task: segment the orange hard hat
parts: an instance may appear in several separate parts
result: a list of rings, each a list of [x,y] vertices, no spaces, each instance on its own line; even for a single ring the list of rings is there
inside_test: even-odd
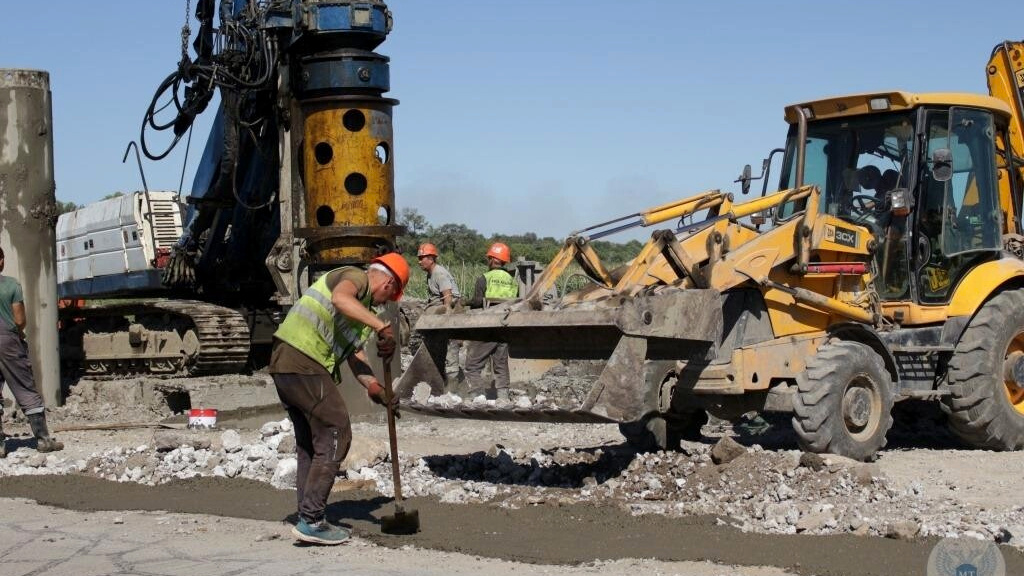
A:
[[[408,265],[404,258],[399,253],[391,252],[372,259],[371,263],[378,263],[386,267],[400,282],[400,286],[398,290],[391,298],[393,301],[397,301],[401,298],[410,276],[410,270]]]
[[[510,249],[505,243],[497,242],[491,245],[486,254],[486,256],[495,258],[506,264],[510,262]]]
[[[431,243],[424,243],[419,246],[417,257],[430,256],[438,257],[439,254],[436,246]]]

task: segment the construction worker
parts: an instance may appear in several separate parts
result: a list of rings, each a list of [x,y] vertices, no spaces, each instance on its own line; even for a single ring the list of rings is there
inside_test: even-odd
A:
[[[419,267],[427,274],[428,299],[426,304],[428,308],[442,305],[448,309],[454,308],[460,302],[461,295],[452,275],[444,266],[437,262],[439,254],[435,244],[425,243],[419,246],[417,255]]]
[[[436,314],[447,313],[460,306],[461,295],[453,277],[446,267],[437,262],[439,254],[435,245],[431,243],[423,243],[418,248],[417,255],[419,267],[427,274],[428,297],[425,310],[425,314]],[[448,382],[454,384],[459,378],[461,370],[459,359],[460,341],[438,340],[432,344],[437,347],[437,356],[443,351],[445,356],[446,378]]]
[[[0,395],[5,381],[18,404],[28,420],[31,430],[37,441],[37,451],[42,452],[50,452],[62,450],[65,445],[50,436],[47,426],[44,403],[35,386],[31,363],[28,352],[25,330],[27,324],[22,287],[16,279],[2,274],[5,264],[5,253],[0,247]],[[3,404],[0,396],[0,458],[6,457],[5,435],[2,428]]]
[[[402,255],[389,253],[373,259],[367,270],[355,267],[341,267],[324,274],[309,287],[290,311],[274,335],[275,340],[269,369],[279,396],[294,425],[298,466],[296,480],[299,519],[292,532],[298,540],[309,543],[331,545],[339,544],[349,537],[349,530],[329,524],[324,516],[327,500],[341,464],[348,452],[352,437],[349,415],[337,386],[341,361],[347,362],[371,399],[378,404],[397,403],[397,397],[388,398],[384,388],[373,374],[362,346],[372,334],[376,334],[378,355],[387,362],[396,349],[395,335],[391,324],[375,315],[368,307],[400,299],[409,278],[409,268]]]
[[[482,372],[487,360],[491,359],[497,401],[509,401],[509,391],[510,381],[508,357],[508,344],[502,343],[473,341],[468,343],[465,373],[471,397],[485,393],[485,387],[482,377]],[[483,308],[518,297],[518,282],[510,272],[504,268],[511,260],[509,247],[503,243],[497,242],[492,244],[486,254],[489,270],[476,280],[473,297],[469,303],[470,308]]]

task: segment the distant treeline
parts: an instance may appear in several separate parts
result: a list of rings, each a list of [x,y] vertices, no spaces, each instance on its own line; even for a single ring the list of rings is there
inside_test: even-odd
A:
[[[471,295],[476,278],[487,270],[485,253],[492,242],[503,242],[509,246],[513,261],[521,259],[537,261],[544,268],[563,246],[564,238],[540,237],[533,232],[515,235],[495,234],[488,237],[462,224],[431,225],[416,209],[402,209],[399,215],[398,223],[406,227],[408,233],[398,238],[398,246],[414,272],[405,292],[408,297],[426,298],[426,275],[418,270],[416,255],[418,247],[423,242],[433,243],[440,253],[439,261],[452,273],[463,295],[468,299]],[[636,239],[625,243],[596,241],[591,244],[607,268],[612,269],[634,258],[644,245]],[[573,264],[559,280],[557,286],[560,294],[577,288],[586,283],[577,265]]]
[[[418,246],[424,242],[430,242],[438,247],[441,262],[484,262],[487,249],[494,242],[503,242],[509,246],[514,261],[522,258],[546,264],[552,259],[563,245],[564,238],[542,237],[530,232],[515,235],[495,234],[488,237],[463,224],[450,224],[432,225],[415,209],[406,208],[400,211],[399,223],[407,228],[407,234],[398,239],[399,248],[411,262],[415,262],[415,256]],[[608,267],[623,264],[637,255],[643,244],[636,239],[625,243],[596,241],[591,244]]]

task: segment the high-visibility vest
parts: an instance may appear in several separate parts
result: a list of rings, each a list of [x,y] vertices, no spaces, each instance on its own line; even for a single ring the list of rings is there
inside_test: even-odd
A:
[[[518,296],[518,283],[513,276],[505,270],[500,268],[496,268],[484,273],[486,283],[485,298],[489,300],[504,300],[514,298]]]
[[[322,365],[329,373],[334,374],[337,365],[359,349],[372,332],[370,327],[349,318],[337,311],[331,301],[331,292],[327,285],[327,277],[336,270],[333,270],[322,276],[307,289],[289,312],[273,336],[297,349]],[[368,308],[372,305],[372,293],[368,290],[361,303]]]

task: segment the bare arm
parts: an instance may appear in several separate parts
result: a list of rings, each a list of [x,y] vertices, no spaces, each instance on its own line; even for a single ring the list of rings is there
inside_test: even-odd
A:
[[[378,317],[364,306],[356,297],[357,289],[356,285],[347,279],[342,279],[335,287],[332,292],[332,303],[337,311],[349,318],[368,326],[377,333],[389,324]]]
[[[482,308],[486,291],[486,278],[483,276],[479,276],[476,281],[474,288],[474,294],[469,303],[470,308]]]
[[[451,289],[445,289],[442,293],[442,299],[445,307],[450,308],[452,304],[453,297]]]
[[[16,302],[12,304],[13,318],[20,335],[24,337],[25,333],[24,333],[27,323],[24,305],[24,302]]]
[[[400,416],[398,412],[398,398],[395,394],[388,395],[386,390],[372,373],[372,371],[367,362],[366,356],[364,350],[359,350],[348,358],[349,365],[352,369],[361,385],[366,389],[368,395],[372,401],[383,406],[390,405],[395,411],[395,417]]]
[[[370,386],[374,383],[379,383],[368,363],[368,360],[364,351],[360,350],[348,357],[347,361],[360,384],[369,390]]]

